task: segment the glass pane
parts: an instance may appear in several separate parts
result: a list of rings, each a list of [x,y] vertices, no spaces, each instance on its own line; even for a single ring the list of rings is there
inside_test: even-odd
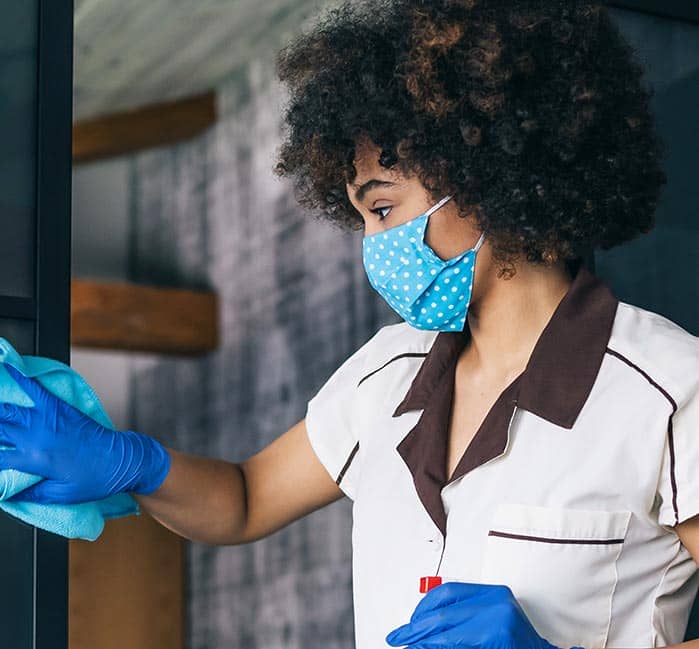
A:
[[[0,215],[3,230],[0,239],[0,294],[27,297],[34,297],[34,260],[35,195],[36,175],[35,170],[36,148],[37,6],[37,0],[15,0],[2,3],[2,17],[0,21],[0,142]]]
[[[2,3],[0,23],[0,167],[0,222],[2,229],[0,240],[0,295],[34,297],[34,256],[35,198],[37,37],[38,0],[13,0]],[[6,587],[0,590],[2,647],[31,647],[33,643],[32,633],[33,597],[33,528],[0,512],[0,552],[5,559],[1,577]],[[21,353],[33,353],[34,321],[0,319],[0,333]]]
[[[0,318],[0,335],[4,338],[21,354],[34,354],[34,339],[35,325],[34,321],[13,319]]]
[[[33,582],[32,568],[33,564],[33,527],[0,511],[0,552],[4,559],[2,571],[3,584],[11,587],[0,588],[0,608],[2,612],[2,647],[25,648],[32,647],[32,634],[31,615],[33,608],[33,600],[32,596]]]

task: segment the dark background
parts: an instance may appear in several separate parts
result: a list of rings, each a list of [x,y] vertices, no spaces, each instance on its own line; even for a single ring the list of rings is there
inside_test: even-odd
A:
[[[669,179],[656,215],[656,226],[652,232],[618,248],[595,254],[596,271],[610,282],[622,300],[658,312],[676,322],[695,335],[699,335],[699,282],[697,278],[699,263],[699,192],[697,154],[699,149],[699,3],[645,1],[614,2],[615,5],[654,7],[659,14],[675,14],[688,20],[679,21],[666,15],[658,16],[615,8],[609,9],[646,68],[646,80],[655,93],[652,104],[660,133],[668,148],[668,154],[664,167]]]

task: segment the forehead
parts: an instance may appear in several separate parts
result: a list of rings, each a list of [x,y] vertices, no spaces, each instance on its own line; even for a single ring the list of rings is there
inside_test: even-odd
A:
[[[355,152],[353,160],[353,164],[357,172],[357,178],[362,177],[366,174],[376,174],[385,173],[388,171],[379,164],[379,158],[381,154],[381,148],[371,141],[367,139],[361,139],[355,145]]]
[[[408,178],[402,170],[394,166],[390,168],[385,167],[380,164],[379,160],[381,156],[382,149],[370,140],[365,139],[358,141],[355,145],[353,164],[356,173],[351,185],[357,187],[365,183],[370,179],[383,180],[399,184],[403,184]]]

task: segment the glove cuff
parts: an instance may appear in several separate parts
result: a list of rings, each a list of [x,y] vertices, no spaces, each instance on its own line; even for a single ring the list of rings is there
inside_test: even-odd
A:
[[[169,472],[171,464],[171,459],[165,447],[154,438],[148,435],[128,430],[130,431],[122,431],[127,443],[132,447],[131,483],[128,490],[139,495],[148,495],[158,489],[164,481]]]

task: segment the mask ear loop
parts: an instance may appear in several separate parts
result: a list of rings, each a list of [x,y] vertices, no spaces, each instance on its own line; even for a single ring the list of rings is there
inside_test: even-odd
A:
[[[423,244],[429,248],[428,244],[425,240],[426,233],[429,222],[429,218],[431,214],[441,207],[449,200],[454,196],[452,195],[448,195],[444,197],[419,217],[420,219],[424,218],[424,227],[422,231],[422,236]]]
[[[452,195],[447,195],[438,202],[433,206],[426,211],[423,216],[429,217],[432,213],[438,209],[454,196]]]
[[[485,233],[483,232],[479,238],[479,239],[473,249],[475,253],[476,252],[481,248],[479,247],[481,247],[485,237]]]
[[[426,240],[427,228],[429,223],[430,215],[445,204],[449,200],[454,196],[452,195],[447,195],[430,208],[422,215],[418,218],[425,219],[421,234],[421,243],[424,248],[433,259],[434,262],[440,265],[447,263],[439,257],[429,245]]]

